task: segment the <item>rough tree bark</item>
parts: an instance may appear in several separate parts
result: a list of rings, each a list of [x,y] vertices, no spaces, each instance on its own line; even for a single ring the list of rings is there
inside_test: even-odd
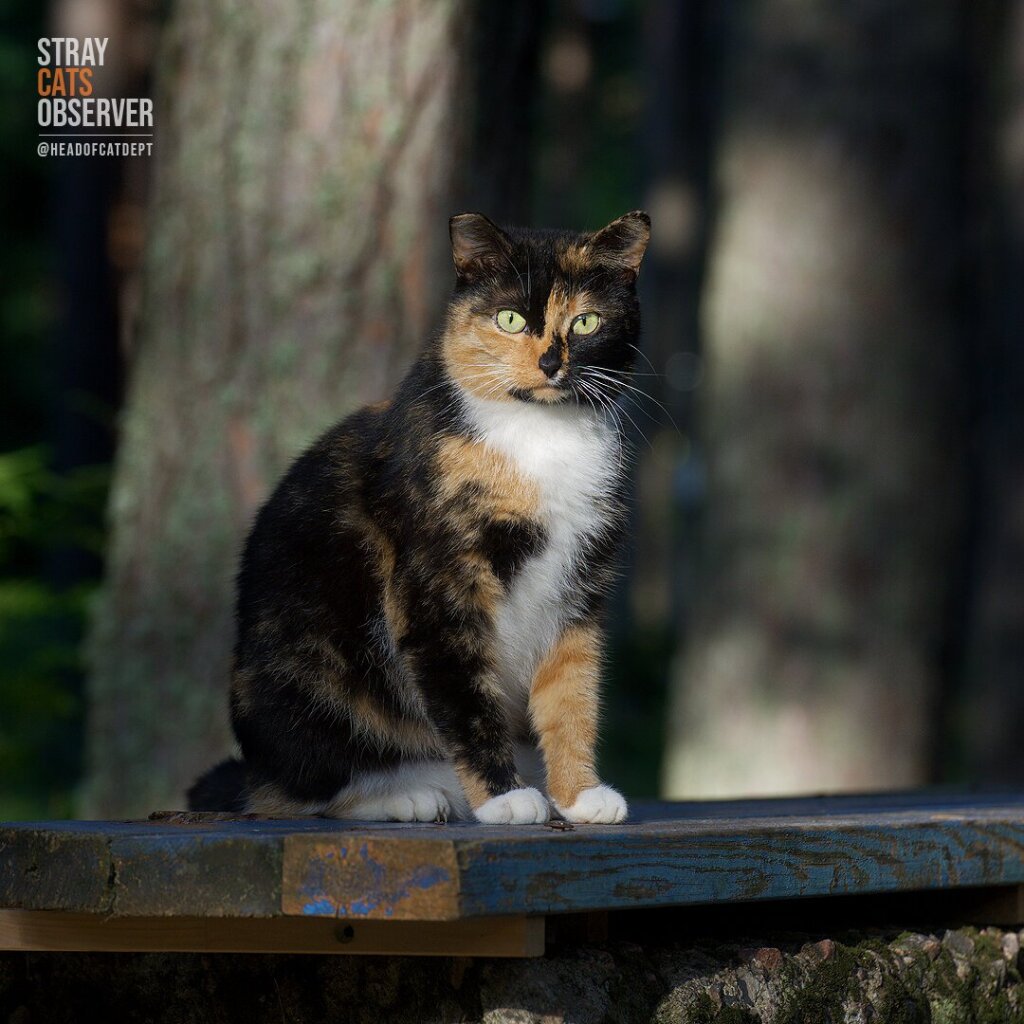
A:
[[[710,468],[702,587],[675,675],[664,789],[673,796],[897,786],[922,782],[928,771],[941,643],[961,500],[963,407],[956,388],[959,354],[958,223],[961,5],[952,1],[776,4],[752,0],[731,6],[731,36],[717,172],[720,203],[703,310],[708,376],[702,402]]]
[[[462,0],[357,3],[338,0],[180,0],[166,28],[158,64],[154,195],[143,275],[143,297],[110,510],[111,532],[107,577],[92,631],[88,776],[82,811],[111,817],[182,804],[181,789],[202,767],[230,749],[225,705],[232,635],[232,579],[241,537],[254,511],[288,460],[327,425],[360,404],[385,396],[428,329],[448,289],[446,224],[470,133],[463,129],[470,6]]]

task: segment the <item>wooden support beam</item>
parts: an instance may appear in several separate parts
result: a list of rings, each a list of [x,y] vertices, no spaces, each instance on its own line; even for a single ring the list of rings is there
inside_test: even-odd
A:
[[[0,950],[136,952],[207,952],[470,956],[518,958],[541,956],[545,950],[545,919],[534,917],[481,918],[451,922],[390,922],[317,918],[220,918],[164,917],[122,918],[54,911],[6,910],[0,910]]]

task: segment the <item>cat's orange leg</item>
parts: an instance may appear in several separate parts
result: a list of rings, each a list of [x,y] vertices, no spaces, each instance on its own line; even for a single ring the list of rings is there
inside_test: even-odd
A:
[[[560,813],[572,821],[620,822],[626,815],[626,805],[621,796],[609,787],[601,785],[595,767],[595,757],[598,726],[601,643],[599,631],[591,625],[575,625],[566,629],[536,671],[531,685],[530,710],[533,725],[538,735],[547,773],[549,795]]]

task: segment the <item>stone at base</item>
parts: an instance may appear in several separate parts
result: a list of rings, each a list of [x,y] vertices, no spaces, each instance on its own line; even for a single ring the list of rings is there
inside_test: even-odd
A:
[[[528,961],[365,957],[208,954],[0,954],[0,1022],[80,1022],[81,1007],[89,1006],[92,1019],[168,1022],[215,1020],[228,1024],[273,1020],[426,1022],[461,1021],[494,1024],[601,1024],[605,1022],[654,1022],[658,1024],[763,1024],[780,1020],[818,1022],[1024,1022],[1024,982],[1021,977],[1021,934],[1003,929],[963,928],[928,934],[890,932],[858,937],[767,935],[656,947],[620,942],[577,948]]]

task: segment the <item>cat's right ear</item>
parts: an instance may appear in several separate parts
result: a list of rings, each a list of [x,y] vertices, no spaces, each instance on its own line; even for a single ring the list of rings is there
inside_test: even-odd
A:
[[[650,239],[650,229],[651,223],[649,215],[641,210],[635,210],[620,217],[603,228],[592,236],[587,246],[587,250],[614,266],[621,268],[630,280],[635,279],[639,271],[640,265]]]
[[[449,226],[453,259],[459,280],[470,283],[492,275],[501,265],[508,265],[510,242],[502,230],[481,213],[463,213],[450,218]]]

